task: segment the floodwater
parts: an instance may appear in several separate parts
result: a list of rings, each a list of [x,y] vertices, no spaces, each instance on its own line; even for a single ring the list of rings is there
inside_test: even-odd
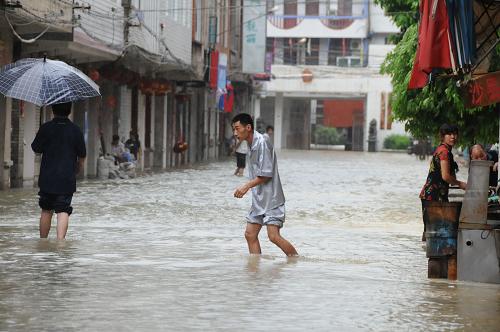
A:
[[[248,256],[243,233],[251,196],[238,200],[232,197],[233,191],[244,179],[232,176],[233,160],[127,180],[103,182],[89,181],[81,183],[73,201],[74,210],[66,241],[55,241],[54,227],[48,240],[38,239],[38,210],[35,190],[0,191],[0,331],[152,331],[175,330],[260,331],[500,331],[500,285],[426,279],[427,262],[420,238],[422,226],[418,194],[427,172],[428,164],[405,154],[283,151],[279,156],[279,166],[287,202],[287,220],[281,233],[294,244],[301,256],[297,258],[287,258],[267,240],[265,230],[261,232],[262,256]]]

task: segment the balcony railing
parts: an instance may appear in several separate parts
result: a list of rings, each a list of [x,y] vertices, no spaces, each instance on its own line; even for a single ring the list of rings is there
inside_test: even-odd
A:
[[[303,18],[301,18],[295,15],[268,15],[268,19],[270,23],[274,25],[276,27],[282,29],[289,29],[293,28],[302,22]]]
[[[319,20],[327,27],[335,30],[348,28],[355,20],[362,19],[366,19],[368,15],[352,16],[326,16],[292,15],[268,15],[268,21],[276,27],[280,29],[289,29],[293,28],[297,26],[304,20]]]

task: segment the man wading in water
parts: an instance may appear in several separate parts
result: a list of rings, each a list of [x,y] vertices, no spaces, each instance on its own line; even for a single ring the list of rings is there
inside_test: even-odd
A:
[[[245,234],[250,254],[261,254],[261,247],[258,239],[258,235],[263,225],[267,226],[268,239],[275,244],[288,256],[296,256],[298,254],[294,247],[285,239],[280,234],[280,230],[285,220],[285,200],[278,172],[276,155],[273,147],[270,142],[254,129],[253,118],[248,114],[242,113],[235,116],[232,121],[234,135],[241,141],[246,140],[250,148],[248,153],[249,167],[249,175],[250,181],[236,189],[234,193],[234,197],[241,198],[252,188],[252,205],[251,210],[247,218],[247,224]]]
[[[71,112],[72,103],[52,104],[52,109],[54,116],[53,120],[45,123],[41,126],[31,146],[34,152],[42,155],[39,179],[38,183],[40,188],[39,197],[39,205],[42,210],[40,220],[39,229],[41,238],[47,238],[50,230],[53,213],[57,213],[57,240],[65,239],[68,226],[69,218],[73,211],[71,204],[73,195],[76,190],[76,174],[82,169],[86,155],[86,148],[83,134],[79,127],[71,122],[68,117]]]

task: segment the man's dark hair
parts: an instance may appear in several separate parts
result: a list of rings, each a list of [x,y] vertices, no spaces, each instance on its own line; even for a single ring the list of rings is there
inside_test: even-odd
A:
[[[53,113],[55,116],[64,117],[68,117],[71,112],[72,104],[71,102],[69,102],[65,103],[55,104],[51,105]]]
[[[232,124],[239,122],[243,125],[245,126],[247,125],[251,125],[252,131],[254,128],[254,123],[253,119],[249,114],[245,113],[239,113],[241,114],[237,114],[232,120]]]
[[[269,124],[266,128],[266,132],[270,130],[273,130],[274,132],[274,127],[270,125]]]
[[[115,141],[119,141],[120,137],[120,136],[115,134],[115,135],[112,136],[112,140]]]
[[[458,128],[456,125],[452,125],[444,123],[440,128],[439,131],[440,136],[443,137],[448,134],[458,134]]]

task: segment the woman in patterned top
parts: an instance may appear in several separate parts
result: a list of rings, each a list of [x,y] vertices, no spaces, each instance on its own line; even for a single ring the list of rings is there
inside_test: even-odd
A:
[[[457,180],[456,175],[458,168],[453,158],[453,155],[451,151],[457,140],[458,134],[458,128],[454,125],[443,124],[440,128],[439,132],[441,139],[441,144],[436,148],[431,161],[428,176],[426,182],[421,191],[420,198],[422,201],[422,211],[424,212],[428,202],[433,201],[448,202],[448,197],[449,185],[455,185],[464,190],[465,190],[467,183]],[[421,239],[425,242],[425,219],[424,221],[424,234]]]

